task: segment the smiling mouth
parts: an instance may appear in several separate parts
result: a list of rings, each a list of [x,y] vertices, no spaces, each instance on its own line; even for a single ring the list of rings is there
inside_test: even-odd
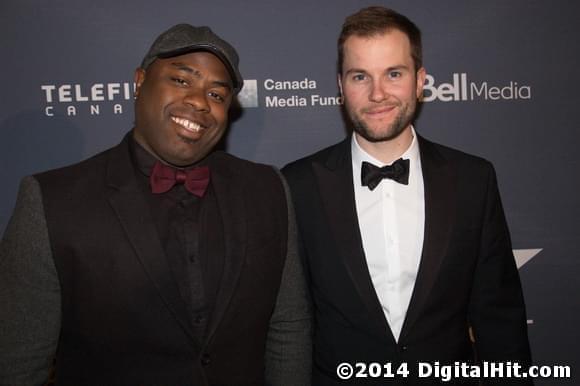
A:
[[[369,109],[365,111],[365,114],[371,116],[380,116],[389,113],[397,108],[397,105],[386,105],[381,107]]]
[[[205,128],[201,125],[197,123],[184,118],[181,118],[173,116],[172,115],[171,120],[179,125],[184,128],[184,129],[193,133],[198,133]]]

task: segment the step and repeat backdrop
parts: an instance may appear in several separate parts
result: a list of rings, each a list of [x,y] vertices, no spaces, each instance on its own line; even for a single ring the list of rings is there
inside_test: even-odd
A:
[[[133,123],[133,74],[153,40],[162,31],[179,22],[208,26],[238,48],[245,83],[223,147],[237,156],[279,166],[341,140],[346,134],[336,82],[336,41],[344,17],[364,6],[376,4],[389,6],[410,17],[422,29],[427,75],[424,100],[415,128],[427,138],[486,158],[494,162],[526,298],[529,332],[535,363],[571,365],[572,380],[537,380],[537,385],[578,385],[580,366],[580,194],[580,133],[577,122],[580,57],[578,49],[580,2],[527,0],[449,1],[358,1],[258,0],[254,1],[136,0],[119,1],[57,0],[48,1],[10,0],[0,3],[0,38],[2,50],[0,82],[0,234],[4,229],[12,211],[20,179],[26,175],[76,162],[118,143]]]

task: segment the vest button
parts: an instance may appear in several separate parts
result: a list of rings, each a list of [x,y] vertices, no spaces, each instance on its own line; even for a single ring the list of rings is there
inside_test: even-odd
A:
[[[201,363],[203,366],[207,366],[211,363],[211,359],[209,354],[205,353],[207,354],[203,354],[201,358]]]

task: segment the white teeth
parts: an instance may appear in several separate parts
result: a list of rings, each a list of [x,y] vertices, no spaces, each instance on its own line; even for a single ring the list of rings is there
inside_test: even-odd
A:
[[[198,132],[202,129],[201,125],[183,118],[173,117],[171,117],[172,120],[186,129],[193,132]]]

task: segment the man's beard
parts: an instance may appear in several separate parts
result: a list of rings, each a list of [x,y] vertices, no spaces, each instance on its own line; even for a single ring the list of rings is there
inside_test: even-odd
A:
[[[381,128],[378,130],[374,130],[368,127],[366,123],[361,119],[357,113],[349,109],[347,104],[345,104],[347,111],[353,125],[353,130],[366,140],[373,143],[387,141],[391,140],[399,136],[411,122],[414,116],[416,106],[416,102],[412,101],[411,103],[405,104],[401,104],[399,112],[391,124],[386,128]]]

